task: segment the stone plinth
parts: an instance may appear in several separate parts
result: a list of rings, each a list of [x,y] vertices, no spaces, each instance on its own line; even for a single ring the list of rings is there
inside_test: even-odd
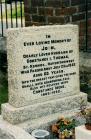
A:
[[[84,100],[84,105],[88,104],[87,103],[87,95],[83,93],[80,93],[77,95],[67,97],[54,100],[50,101],[47,101],[42,103],[38,103],[34,105],[25,106],[25,107],[16,108],[7,103],[2,105],[2,112],[3,118],[13,124],[17,124],[18,123],[23,122],[29,119],[31,120],[46,116],[51,115],[57,113],[59,113],[61,116],[61,113],[66,111],[68,110],[77,109],[75,108],[80,108],[81,99],[82,100]]]

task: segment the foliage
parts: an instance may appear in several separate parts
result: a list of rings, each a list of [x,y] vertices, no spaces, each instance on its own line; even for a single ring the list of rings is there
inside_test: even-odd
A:
[[[86,119],[86,124],[87,124],[91,125],[91,108],[86,109],[85,100],[83,99],[81,99],[80,108],[80,112],[76,115],[79,116],[80,116]]]
[[[76,124],[75,119],[71,119],[62,117],[60,118],[59,119],[56,124],[53,124],[51,128],[52,133],[57,134],[58,134],[58,138],[64,139],[65,138],[70,138],[74,137],[74,131],[73,131],[76,125],[74,124]]]
[[[75,128],[75,120],[74,119],[70,119],[62,117],[61,117],[59,121],[58,120],[59,128],[61,132],[67,129],[67,130],[71,130],[71,129]]]

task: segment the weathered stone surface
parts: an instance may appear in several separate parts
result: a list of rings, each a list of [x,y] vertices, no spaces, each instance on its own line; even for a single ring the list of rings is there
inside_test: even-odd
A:
[[[78,26],[76,25],[55,25],[57,26],[31,27],[19,29],[9,29],[7,32],[7,45],[8,59],[8,63],[9,95],[9,103],[15,107],[19,107],[36,103],[60,98],[65,97],[72,95],[79,94],[80,90],[79,85],[79,58],[78,37]],[[39,78],[44,78],[40,81]],[[49,63],[53,63],[54,64],[49,64]],[[47,82],[49,83],[44,83]]]
[[[16,108],[7,103],[2,105],[2,114],[3,118],[13,124],[16,124],[24,121],[30,119],[30,120],[38,118],[45,116],[63,112],[67,110],[71,110],[77,108],[81,107],[80,106],[81,101],[83,98],[85,106],[87,103],[87,95],[84,93],[80,93],[77,95],[71,96],[63,98],[60,98],[55,100],[47,101],[42,103],[38,103],[34,105],[31,105],[19,108]]]
[[[0,139],[34,139],[34,137],[33,137],[27,132],[21,128],[13,125],[2,119],[1,115],[0,117]]]

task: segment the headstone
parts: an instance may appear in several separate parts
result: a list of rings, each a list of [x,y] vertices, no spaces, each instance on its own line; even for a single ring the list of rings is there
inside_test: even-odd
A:
[[[77,25],[65,25],[61,26],[57,25],[55,26],[33,27],[22,28],[18,29],[9,29],[7,32],[7,42],[8,64],[8,70],[9,92],[9,104],[2,105],[2,110],[3,118],[7,120],[12,123],[18,123],[30,119],[36,119],[40,117],[50,115],[56,113],[60,113],[63,111],[74,109],[79,107],[79,103],[82,97],[85,101],[85,105],[87,102],[87,95],[80,93],[79,82],[79,50],[78,43],[79,45],[78,38],[79,34]]]
[[[43,102],[47,100],[50,100],[61,97],[67,97],[67,96],[75,94],[75,95],[79,93],[79,61],[78,34],[78,28],[79,27],[70,25],[71,26],[64,26],[42,27],[35,27],[31,28],[19,29],[8,30],[7,34],[8,62],[8,67],[9,89],[9,103],[16,107],[19,107],[35,103],[36,102]]]

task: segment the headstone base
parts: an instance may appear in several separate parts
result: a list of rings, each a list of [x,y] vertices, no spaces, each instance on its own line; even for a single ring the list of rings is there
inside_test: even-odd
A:
[[[81,101],[82,100],[84,100],[84,105],[88,104],[87,103],[87,94],[83,93],[80,93],[76,95],[63,98],[54,100],[41,103],[38,103],[34,105],[25,106],[25,107],[16,108],[7,103],[2,105],[2,113],[3,119],[4,119],[11,123],[12,124],[18,124],[25,121],[30,119],[31,120],[36,119],[50,115],[56,115],[54,114],[59,113],[60,116],[62,114],[60,113],[67,111],[68,109],[68,111],[73,109],[73,110],[80,107]]]
[[[66,111],[64,112],[60,114],[61,113],[58,113],[44,117],[32,120],[28,120],[22,123],[15,125],[11,124],[3,119],[1,115],[0,118],[0,139],[8,139],[6,138],[11,139],[35,139],[31,136],[31,132],[35,129],[44,129],[50,131],[50,125],[57,121],[58,117],[61,115],[63,115],[65,117],[70,117],[68,118],[75,116],[79,111],[79,109],[72,109],[74,110]],[[87,104],[87,108],[91,107],[91,104]],[[85,124],[85,122],[81,122],[83,121],[79,122],[79,124],[80,126],[80,123]]]

